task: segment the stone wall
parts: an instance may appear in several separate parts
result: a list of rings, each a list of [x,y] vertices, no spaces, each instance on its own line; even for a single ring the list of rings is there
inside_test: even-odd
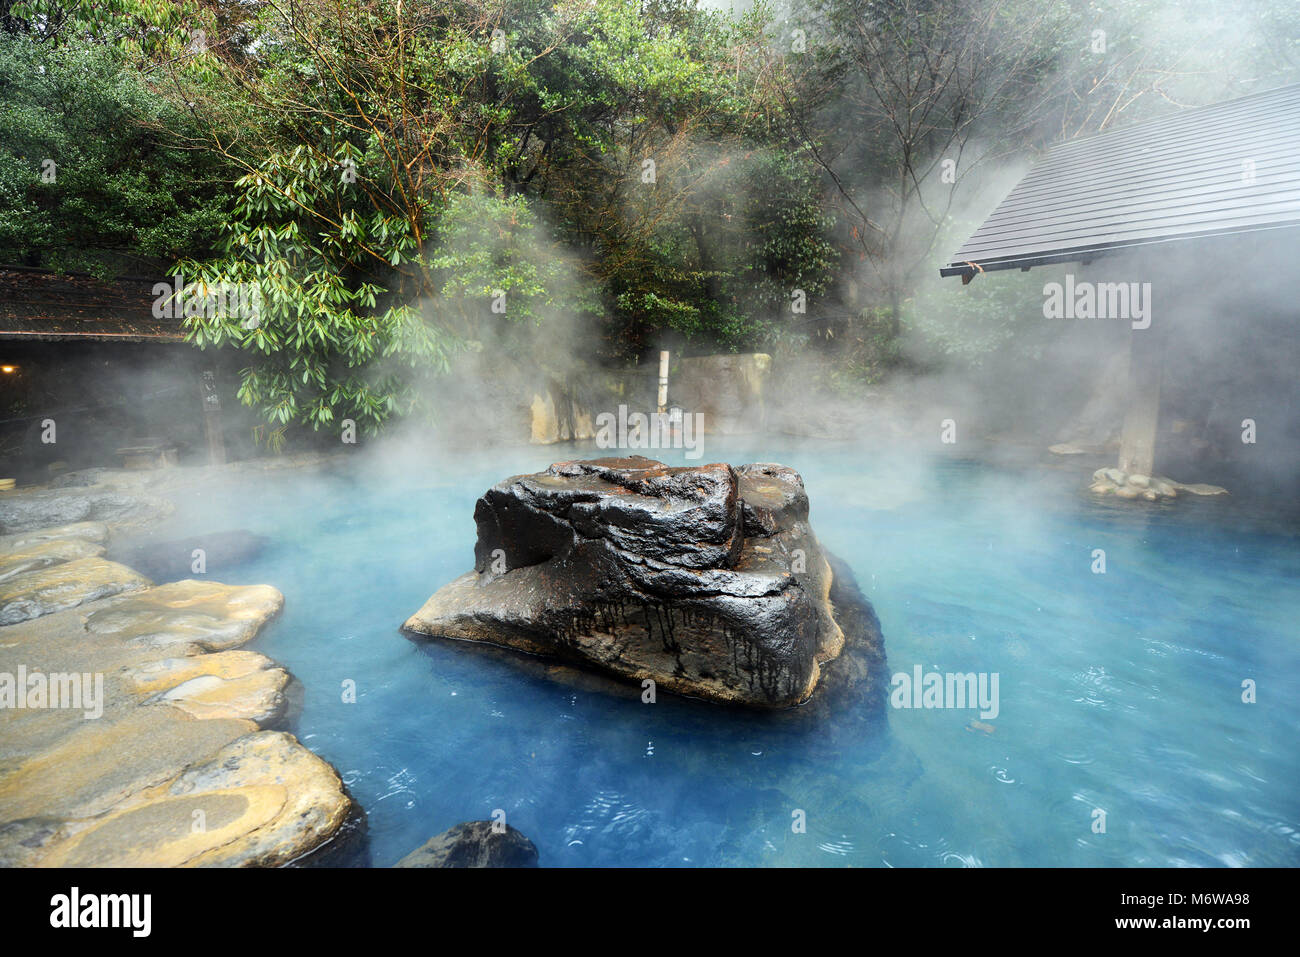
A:
[[[546,445],[564,441],[589,440],[595,436],[594,412],[579,399],[564,382],[552,379],[539,386],[533,393],[529,407],[531,444]]]
[[[674,363],[669,383],[669,403],[689,413],[703,412],[706,431],[719,434],[746,434],[762,430],[766,426],[767,412],[764,394],[772,360],[768,354],[754,353],[750,354],[725,354],[682,358]]]

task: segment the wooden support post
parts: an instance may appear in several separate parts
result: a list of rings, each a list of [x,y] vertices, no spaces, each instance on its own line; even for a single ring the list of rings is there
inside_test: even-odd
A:
[[[668,392],[668,386],[670,351],[660,351],[659,358],[659,370],[657,404],[657,412],[662,413],[666,412]]]
[[[1118,467],[1122,472],[1152,475],[1155,469],[1155,447],[1158,429],[1162,366],[1162,349],[1159,337],[1153,328],[1129,330],[1129,363],[1125,418],[1122,432]]]
[[[204,416],[204,424],[208,447],[209,465],[220,465],[226,463],[226,455],[222,428],[220,399],[217,389],[215,370],[206,370],[201,373],[200,382],[200,391]]]

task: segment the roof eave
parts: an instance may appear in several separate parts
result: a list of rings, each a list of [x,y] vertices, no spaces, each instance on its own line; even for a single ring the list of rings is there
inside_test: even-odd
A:
[[[1300,228],[1300,219],[1292,222],[1266,224],[1233,230],[1204,232],[1177,236],[1155,237],[1141,240],[1092,245],[1066,250],[1024,254],[977,261],[955,261],[939,269],[941,277],[961,276],[965,285],[978,273],[1015,269],[1026,271],[1035,266],[1049,265],[1076,262],[1086,265],[1095,258],[1128,250],[1274,230]]]

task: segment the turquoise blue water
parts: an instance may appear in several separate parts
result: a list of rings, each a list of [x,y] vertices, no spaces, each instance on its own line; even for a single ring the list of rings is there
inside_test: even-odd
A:
[[[272,544],[255,560],[234,568],[208,568],[213,579],[277,585],[286,595],[285,612],[250,646],[284,663],[301,681],[305,695],[293,728],[305,744],[336,766],[368,817],[367,840],[348,862],[389,866],[440,830],[500,811],[538,846],[543,866],[1043,866],[1294,865],[1300,862],[1300,534],[1295,526],[1232,499],[1183,499],[1163,505],[1092,501],[1078,468],[990,465],[939,456],[925,460],[845,445],[710,446],[706,460],[779,461],[802,471],[812,500],[812,524],[826,546],[849,562],[880,617],[891,671],[997,672],[1000,714],[972,731],[973,710],[887,710],[884,719],[839,722],[796,734],[761,719],[663,695],[655,705],[560,684],[462,645],[409,643],[397,628],[433,591],[472,565],[474,500],[494,481],[575,455],[572,449],[520,448],[385,469],[342,468],[320,477],[285,471],[183,499],[169,532],[244,528],[269,537]],[[1105,550],[1106,573],[1093,573],[1095,548]],[[343,702],[344,681],[356,682],[356,703]],[[1246,680],[1256,682],[1256,703],[1242,702]]]

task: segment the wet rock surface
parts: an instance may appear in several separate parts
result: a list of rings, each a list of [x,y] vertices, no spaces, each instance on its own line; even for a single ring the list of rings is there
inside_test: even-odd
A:
[[[408,634],[485,642],[561,659],[661,689],[716,701],[774,710],[805,703],[832,670],[832,686],[864,693],[883,658],[876,617],[846,572],[841,582],[808,523],[809,505],[801,477],[793,469],[773,464],[671,468],[645,457],[630,457],[556,463],[542,473],[511,478],[490,489],[476,505],[475,569],[440,589],[404,626]]]
[[[37,569],[83,558],[101,557],[105,550],[102,545],[82,540],[49,540],[26,543],[22,547],[0,555],[0,582]]]
[[[290,673],[265,656],[240,648],[282,609],[283,597],[271,586],[235,586],[190,579],[155,585],[132,569],[100,557],[121,525],[112,519],[21,529],[0,538],[0,856],[0,866],[278,866],[298,860],[332,842],[355,809],[334,769],[282,730]],[[0,501],[6,529],[27,524],[14,516],[82,516],[85,498],[79,486],[40,493],[40,508]],[[125,524],[135,525],[150,499],[135,509],[113,498]],[[56,505],[59,495],[72,496],[69,509]]]
[[[10,492],[0,498],[0,533],[12,534],[56,525],[89,521],[119,523],[129,523],[153,519],[173,510],[171,503],[155,496],[98,485],[83,487],[73,487]]]
[[[515,828],[507,826],[503,830],[497,829],[492,821],[478,821],[460,824],[430,839],[427,843],[400,860],[395,866],[401,868],[523,868],[538,867],[538,851],[531,841]]]
[[[71,608],[103,598],[148,587],[151,582],[126,566],[97,557],[87,557],[74,560],[44,565],[0,581],[0,626],[13,624]],[[55,543],[46,543],[44,548],[47,558],[54,550]]]

